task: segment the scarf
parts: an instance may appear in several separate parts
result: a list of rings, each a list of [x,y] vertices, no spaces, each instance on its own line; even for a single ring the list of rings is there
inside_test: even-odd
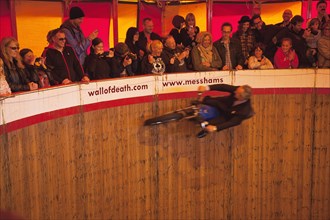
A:
[[[205,62],[212,63],[213,59],[212,45],[210,45],[210,46],[206,48],[204,47],[200,44],[198,45],[198,49],[200,52],[200,54],[202,62]]]

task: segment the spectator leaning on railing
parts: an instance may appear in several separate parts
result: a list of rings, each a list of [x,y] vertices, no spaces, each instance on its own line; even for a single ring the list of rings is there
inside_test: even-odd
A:
[[[59,29],[52,30],[52,41],[53,43],[48,46],[43,53],[46,58],[46,64],[48,68],[50,68],[52,76],[53,76],[55,81],[56,81],[60,84],[68,84],[68,83],[81,81],[86,82],[90,81],[89,76],[85,75],[82,67],[72,47],[67,45],[65,45],[66,41],[66,36],[63,30]]]
[[[7,81],[10,87],[12,92],[35,90],[39,89],[38,88],[38,84],[29,81],[24,72],[24,67],[22,63],[21,58],[19,54],[19,45],[16,39],[12,37],[6,37],[1,40],[0,47],[1,48],[0,55],[4,63],[4,72],[6,77],[6,81]]]
[[[328,21],[324,26],[322,30],[322,35],[318,42],[318,67],[321,68],[330,68],[330,21]]]
[[[0,96],[6,96],[11,94],[11,90],[6,80],[6,78],[4,72],[4,64],[2,59],[0,57]]]

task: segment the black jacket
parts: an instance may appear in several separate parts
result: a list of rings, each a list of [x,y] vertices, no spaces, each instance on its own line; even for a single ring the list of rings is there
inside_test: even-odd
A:
[[[8,67],[4,62],[4,71],[6,80],[12,92],[25,91],[29,91],[30,89],[29,85],[27,84],[30,82],[26,75],[24,71],[24,69],[19,68],[17,65],[17,61],[14,59],[12,67]]]
[[[194,46],[198,45],[197,44],[196,39],[197,35],[200,31],[199,27],[197,26],[195,26],[196,32],[195,30],[195,35],[193,39],[190,38],[188,32],[188,28],[186,27],[182,29],[181,28],[180,35],[181,41],[185,48],[186,47],[190,47],[191,50]]]
[[[114,56],[111,60],[110,62],[111,72],[110,76],[113,78],[121,77],[121,74],[125,69],[126,71],[127,76],[134,76],[137,72],[138,65],[137,60],[132,60],[132,64],[125,67],[124,68],[123,61],[124,58],[118,56]]]
[[[203,101],[204,104],[210,105],[216,107],[220,112],[221,117],[225,117],[225,120],[218,124],[214,124],[217,128],[218,131],[234,126],[238,125],[244,120],[250,117],[254,114],[253,108],[252,108],[250,99],[243,103],[233,106],[235,101],[238,101],[235,97],[235,90],[240,86],[233,86],[225,84],[219,84],[215,85],[209,85],[210,90],[213,90],[230,93],[229,96],[218,97],[214,98],[206,97]]]
[[[146,50],[147,44],[148,42],[146,37],[143,31],[141,32],[140,32],[139,36],[138,45],[139,49],[144,51],[145,55],[147,52],[147,48]],[[150,35],[150,39],[153,40],[160,40],[161,42],[162,38],[159,35],[153,32]]]
[[[85,74],[84,73],[83,69],[72,47],[68,46],[65,46],[62,53],[56,49],[50,46],[46,48],[43,54],[45,54],[46,58],[46,64],[49,68],[54,79],[56,81],[60,84],[61,84],[63,80],[67,78],[73,82],[77,82],[81,80]]]
[[[86,72],[92,80],[103,79],[110,78],[111,71],[110,66],[110,62],[111,58],[110,58],[95,54],[91,54],[86,57],[86,59],[84,65],[85,68],[84,68]]]
[[[180,35],[180,30],[176,28],[174,28],[170,31],[169,35],[173,36],[173,38],[174,38],[177,45],[181,44],[182,43]]]
[[[230,51],[230,56],[231,60],[232,68],[234,68],[238,65],[240,65],[243,67],[245,61],[244,56],[243,56],[240,42],[236,39],[231,37],[229,45]],[[218,39],[220,40],[215,41],[213,45],[217,50],[221,58],[224,67],[225,64],[226,66],[226,49],[223,42],[222,43],[222,39]]]
[[[39,75],[44,75],[48,78],[50,86],[51,85],[55,85],[56,83],[53,78],[51,74],[49,69],[45,69],[41,66],[30,65],[26,65],[25,67],[25,71],[26,75],[29,80],[30,81],[38,84],[38,88],[42,88],[43,86],[39,77]]]
[[[151,64],[148,59],[148,55],[147,55],[142,59],[141,68],[141,74],[163,74],[166,70],[166,68],[163,60],[162,57],[154,57],[155,61],[155,62]]]
[[[162,59],[166,67],[166,73],[181,72],[186,72],[188,71],[187,66],[188,59],[183,59],[183,63],[182,61],[181,64],[177,58],[175,58],[174,64],[170,64],[170,62],[171,58],[172,58],[179,55],[183,52],[183,50],[179,48],[177,48],[173,50],[167,47],[164,47],[162,54]]]

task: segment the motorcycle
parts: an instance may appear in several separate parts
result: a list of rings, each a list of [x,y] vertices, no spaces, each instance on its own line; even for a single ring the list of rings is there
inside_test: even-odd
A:
[[[178,109],[172,112],[167,113],[163,115],[148,119],[144,122],[145,127],[146,126],[151,126],[158,125],[171,122],[173,121],[186,120],[191,120],[196,122],[200,124],[201,127],[204,131],[209,122],[207,122],[207,121],[217,117],[221,114],[220,113],[218,109],[212,106],[207,105],[203,104],[199,101],[202,94],[203,93],[198,93],[198,95],[197,100],[192,101],[192,102],[191,106],[185,107],[187,108]],[[203,132],[205,133],[204,137],[207,133],[207,132]]]

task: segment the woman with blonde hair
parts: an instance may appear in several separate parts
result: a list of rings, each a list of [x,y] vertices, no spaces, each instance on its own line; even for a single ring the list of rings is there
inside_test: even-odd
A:
[[[193,13],[189,13],[186,15],[185,22],[185,27],[181,29],[180,34],[181,41],[184,47],[187,47],[191,49],[197,44],[196,39],[197,36],[200,31],[199,27],[197,26],[196,25],[196,21],[195,16]]]
[[[26,76],[24,72],[24,67],[22,63],[21,58],[19,54],[19,45],[16,39],[12,37],[6,37],[1,40],[0,47],[0,56],[4,63],[4,73],[7,81],[10,87],[12,92],[25,91],[34,90],[38,89],[38,84],[29,81]]]
[[[163,49],[163,45],[161,41],[157,40],[153,40],[150,44],[147,45],[147,50],[149,54],[143,58],[141,65],[141,73],[144,74],[152,74],[150,73],[157,74],[163,74],[166,70],[164,62],[162,56]]]
[[[198,71],[202,71],[219,70],[219,69],[222,65],[222,61],[219,54],[217,50],[213,45],[212,41],[212,37],[210,33],[208,32],[200,32],[197,36],[197,43],[198,43],[192,50],[191,54],[192,58],[192,62],[194,70]]]

